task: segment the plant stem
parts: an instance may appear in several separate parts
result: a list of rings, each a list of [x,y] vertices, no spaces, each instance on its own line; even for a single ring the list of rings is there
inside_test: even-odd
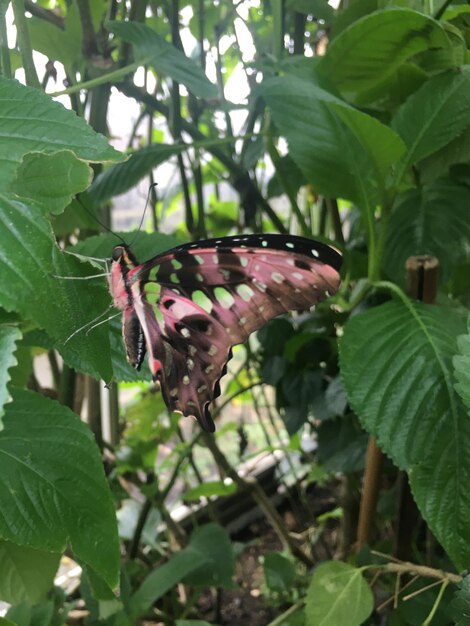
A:
[[[301,599],[295,604],[291,606],[285,611],[280,615],[268,624],[267,626],[282,626],[287,623],[286,621],[289,617],[295,613],[303,607],[305,603],[305,599]]]
[[[147,64],[151,59],[153,55],[148,55],[140,60],[121,68],[90,80],[79,83],[60,91],[49,94],[52,98],[62,95],[68,95],[76,93],[82,90],[89,89],[106,83],[118,81],[130,73],[142,66]]]
[[[458,584],[464,580],[462,576],[457,574],[406,561],[397,561],[399,560],[390,563],[366,566],[366,569],[373,569],[378,568],[385,572],[390,573],[415,574],[422,577],[433,578]],[[382,556],[389,559],[390,557],[374,550],[370,552],[375,555]]]
[[[294,542],[286,529],[282,519],[263,490],[255,479],[251,478],[242,478],[230,464],[225,456],[217,445],[213,436],[203,433],[202,436],[208,449],[210,450],[218,467],[237,484],[240,489],[248,491],[265,515],[267,520],[273,528],[284,546],[295,556],[302,562],[310,568],[313,564],[311,558]]]
[[[7,33],[6,22],[6,12],[9,4],[9,0],[0,0],[0,75],[10,78],[12,77]]]
[[[77,6],[79,13],[82,35],[82,51],[85,59],[89,59],[93,56],[99,55],[99,49],[94,30],[90,7],[88,0],[76,0]]]
[[[289,181],[285,175],[282,168],[281,158],[275,146],[271,133],[268,133],[265,144],[269,155],[275,167],[277,175],[288,197],[295,215],[298,221],[302,234],[307,236],[311,233],[305,221],[305,219],[298,205],[296,197]]]
[[[12,0],[12,5],[17,33],[17,37],[23,65],[27,85],[33,87],[40,89],[41,85],[36,72],[33,59],[33,53],[25,13],[24,0]]]
[[[46,21],[63,30],[65,29],[64,18],[54,12],[39,5],[38,3],[31,0],[25,0],[25,9],[29,12],[34,16]],[[9,0],[5,3],[8,5],[9,4]]]

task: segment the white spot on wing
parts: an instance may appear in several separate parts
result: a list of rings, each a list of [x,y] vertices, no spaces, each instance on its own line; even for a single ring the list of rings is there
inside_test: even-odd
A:
[[[276,283],[281,284],[284,280],[284,276],[278,272],[272,272],[271,277]]]
[[[319,257],[319,253],[318,250],[314,249],[311,250],[313,256],[317,258]]]

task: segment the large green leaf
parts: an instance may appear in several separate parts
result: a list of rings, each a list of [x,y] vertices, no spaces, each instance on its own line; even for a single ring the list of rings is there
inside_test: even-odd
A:
[[[18,363],[14,355],[17,343],[21,338],[21,333],[17,327],[12,325],[2,324],[0,326],[0,431],[1,429],[2,421],[1,419],[4,414],[4,405],[11,400],[7,387],[10,377],[8,370]]]
[[[470,316],[468,322],[468,333],[457,338],[458,350],[458,354],[454,356],[453,363],[455,375],[457,382],[454,386],[468,409],[470,409]]]
[[[57,571],[60,559],[60,553],[37,550],[5,541],[0,540],[0,600],[13,604],[17,604],[24,601],[34,604],[41,600],[52,587],[54,576]]]
[[[400,107],[392,122],[392,126],[404,141],[407,147],[407,152],[397,173],[398,181],[410,166],[434,153],[445,146],[470,126],[470,66],[466,66],[458,72],[450,71],[439,75],[428,81]]]
[[[385,268],[389,276],[403,283],[405,262],[408,257],[414,255],[433,255],[439,259],[441,278],[446,279],[456,264],[468,257],[468,242],[470,238],[470,222],[468,212],[470,204],[470,190],[466,187],[457,185],[450,180],[442,179],[434,184],[410,191],[401,195],[394,209],[388,226],[384,262]]]
[[[398,67],[417,54],[432,49],[443,49],[448,51],[450,64],[452,60],[452,48],[445,31],[439,22],[423,14],[409,9],[392,8],[386,10],[376,11],[352,23],[332,40],[320,64],[320,70],[345,98],[355,100],[363,93],[385,81],[396,71]]]
[[[0,118],[2,122],[2,140],[0,144],[0,191],[6,191],[22,158],[28,152],[40,152],[51,153],[70,149],[79,159],[94,162],[121,160],[122,156],[109,145],[104,137],[95,133],[84,120],[51,99],[39,90],[22,85],[16,81],[0,77]]]
[[[0,537],[8,541],[39,550],[62,552],[69,542],[76,557],[85,562],[113,588],[117,583],[119,568],[119,547],[114,507],[104,474],[99,451],[87,426],[67,408],[38,394],[23,390],[14,390],[12,403],[7,406],[4,422],[4,430],[0,432],[0,500],[3,504],[0,519]]]
[[[350,199],[363,207],[371,206],[380,190],[384,188],[386,174],[389,168],[402,154],[404,147],[398,136],[390,129],[372,117],[357,110],[310,82],[291,76],[266,80],[259,90],[267,102],[277,128],[289,141],[289,153],[300,168],[306,178],[314,184],[318,192],[333,197],[342,197]]]
[[[340,362],[342,375],[351,405],[368,432],[376,437],[380,446],[399,467],[409,471],[411,484],[418,507],[435,534],[457,566],[464,567],[470,560],[470,495],[468,488],[470,477],[470,419],[467,410],[453,386],[452,373],[452,359],[457,350],[456,337],[465,332],[465,321],[450,308],[414,303],[390,302],[351,318],[346,325],[340,347]]]
[[[440,177],[449,175],[450,169],[453,165],[460,164],[470,164],[470,125],[454,139],[440,149],[424,159],[418,165],[420,175],[420,179],[423,184],[430,184]]]
[[[188,146],[175,144],[173,145],[157,144],[143,148],[132,153],[127,161],[113,166],[101,173],[94,181],[88,192],[89,195],[93,202],[99,204],[116,195],[121,194],[133,187],[145,176],[150,173],[153,169],[173,156],[180,153]]]
[[[315,570],[308,589],[305,613],[307,626],[338,626],[342,625],[355,626],[360,626],[372,612],[374,603],[372,591],[362,575],[360,570],[340,561],[328,561],[318,566]]]
[[[92,171],[88,164],[80,160],[69,150],[63,150],[52,154],[45,154],[40,152],[30,153],[25,155],[10,188],[18,197],[32,200],[43,207],[45,213],[61,213],[77,193],[85,190],[90,184],[92,177]]]
[[[125,22],[111,21],[106,24],[109,29],[125,41],[132,43],[139,58],[144,59],[154,67],[156,71],[162,73],[183,85],[196,96],[209,99],[216,98],[218,94],[216,86],[211,83],[199,65],[189,58],[180,50],[167,41],[156,32],[144,24],[133,22]]]
[[[2,243],[2,254],[0,258],[0,305],[10,311],[17,311],[27,320],[33,320],[59,343],[63,356],[69,364],[96,377],[109,381],[112,375],[107,332],[103,326],[93,330],[93,340],[88,339],[84,333],[78,333],[66,342],[76,330],[105,312],[111,301],[102,281],[90,280],[68,280],[57,277],[78,277],[96,273],[95,269],[73,257],[60,252],[55,242],[50,223],[42,214],[42,207],[13,200],[10,196],[0,194],[0,239]]]

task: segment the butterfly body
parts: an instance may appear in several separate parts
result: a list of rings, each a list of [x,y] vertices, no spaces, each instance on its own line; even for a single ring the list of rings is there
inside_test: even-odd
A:
[[[213,432],[215,428],[209,409],[210,404],[220,392],[219,381],[225,372],[232,346],[245,341],[250,333],[258,329],[273,317],[289,310],[306,310],[337,290],[340,280],[341,255],[329,246],[306,238],[280,235],[248,235],[207,240],[180,246],[140,264],[125,245],[114,247],[110,286],[115,305],[123,311],[123,335],[129,362],[139,369],[147,351],[153,379],[159,382],[167,406],[186,415],[195,416],[206,431]]]

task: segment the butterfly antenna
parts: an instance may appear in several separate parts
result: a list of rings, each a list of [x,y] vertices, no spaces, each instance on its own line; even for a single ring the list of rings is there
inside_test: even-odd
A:
[[[138,234],[141,230],[145,216],[150,200],[151,193],[154,188],[158,186],[158,183],[152,183],[149,187],[149,188],[145,205],[139,225],[137,230],[134,236],[129,245],[129,247],[133,247],[132,246],[135,241]]]
[[[121,311],[120,311],[115,314],[112,315],[105,319],[98,322],[93,325],[86,331],[85,335],[88,336],[89,333],[94,329],[100,325],[110,321],[115,318],[123,314],[122,313]]]
[[[110,233],[118,239],[126,246],[127,245],[123,238],[118,234],[116,233],[109,227],[99,219],[96,216],[85,204],[81,199],[78,194],[74,197],[93,220],[94,219],[102,228]]]

